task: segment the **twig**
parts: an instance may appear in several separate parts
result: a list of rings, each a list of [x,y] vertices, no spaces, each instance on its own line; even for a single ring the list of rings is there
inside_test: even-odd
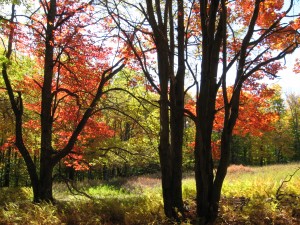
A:
[[[94,201],[95,199],[95,198],[83,191],[80,191],[75,185],[73,181],[60,174],[56,174],[55,177],[60,177],[65,183],[67,187],[71,194],[75,196],[76,195],[80,195],[88,198],[89,199]],[[74,191],[75,189],[75,193]]]
[[[293,177],[300,169],[300,167],[299,167],[292,173],[294,174],[287,175],[285,178],[281,183],[276,192],[276,200],[278,200],[282,199],[282,196],[286,194],[280,193],[281,192],[281,188],[282,188],[284,184],[290,182]]]

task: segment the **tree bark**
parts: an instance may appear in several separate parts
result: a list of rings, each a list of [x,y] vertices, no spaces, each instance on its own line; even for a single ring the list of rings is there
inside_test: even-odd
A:
[[[169,122],[169,112],[168,89],[168,77],[169,73],[168,62],[168,49],[164,47],[162,50],[159,50],[158,57],[160,76],[159,76],[161,88],[160,100],[159,105],[160,103],[160,127],[159,153],[161,169],[162,177],[162,185],[164,205],[164,210],[167,217],[171,218],[173,217],[172,196],[172,183],[171,185],[172,179],[172,156],[170,146],[169,137],[170,133]]]
[[[220,6],[220,0],[212,1],[208,7],[208,1],[200,1],[200,12],[202,31],[202,52],[201,73],[200,92],[197,97],[196,106],[196,126],[195,147],[194,151],[195,159],[195,173],[197,196],[196,195],[197,210],[197,214],[200,224],[214,223],[215,217],[213,207],[213,185],[214,183],[213,164],[211,142],[215,112],[216,97],[219,86],[217,82],[217,78],[219,62],[219,55],[221,47],[224,28],[223,20],[217,21],[217,13]]]
[[[39,191],[40,196],[39,197],[39,201],[54,202],[53,194],[52,189],[53,179],[52,175],[53,171],[53,164],[51,163],[49,158],[47,159],[43,158],[45,159],[41,159],[40,168],[40,176],[39,183],[40,187]]]
[[[184,90],[185,68],[185,38],[184,15],[184,11],[183,0],[177,0],[178,17],[177,20],[178,25],[177,29],[178,43],[178,66],[177,73],[175,77],[171,78],[170,87],[170,102],[171,108],[170,117],[171,139],[172,163],[172,180],[173,208],[177,208],[184,216],[184,211],[182,195],[182,149],[183,145],[184,125]],[[170,24],[171,22],[173,25],[172,10],[170,10]],[[172,60],[175,54],[171,51],[171,58]],[[173,38],[174,38],[174,34],[171,34]],[[172,63],[173,68],[175,63]]]
[[[154,10],[152,0],[147,0],[147,16],[154,34],[157,53],[158,71],[160,90],[160,126],[159,153],[162,177],[162,185],[165,215],[170,218],[177,218],[176,208],[181,211],[183,210],[182,192],[181,188],[182,170],[182,151],[183,129],[183,89],[184,64],[179,66],[180,70],[176,78],[174,74],[174,32],[172,10],[172,1],[170,0],[166,1],[164,12],[162,12],[159,2],[155,1],[155,10]],[[169,34],[167,29],[168,23],[170,28]],[[169,80],[171,84],[169,94]],[[171,110],[170,116],[169,114],[169,105]],[[180,57],[180,62],[182,62],[182,57]],[[181,25],[181,31],[183,29]]]

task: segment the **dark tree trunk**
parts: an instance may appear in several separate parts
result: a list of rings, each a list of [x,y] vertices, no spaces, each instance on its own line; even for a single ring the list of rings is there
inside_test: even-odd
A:
[[[125,125],[124,130],[125,131],[121,132],[121,141],[128,141],[130,138],[131,127],[129,122],[125,122]]]
[[[158,70],[160,89],[160,126],[161,124],[160,135],[159,152],[162,177],[162,185],[165,215],[170,218],[177,218],[177,210],[183,213],[182,186],[182,150],[184,122],[184,87],[185,65],[184,56],[185,50],[184,41],[185,35],[184,24],[183,1],[177,1],[178,11],[183,13],[178,13],[178,28],[178,68],[176,76],[174,71],[175,41],[173,10],[173,6],[172,1],[168,0],[165,4],[164,12],[163,13],[159,3],[155,2],[155,12],[152,0],[147,0],[147,10],[149,21],[154,33],[155,40],[157,51]],[[169,30],[166,29],[169,24]],[[168,89],[170,82],[170,91]]]
[[[213,221],[217,218],[218,214],[219,207],[219,203],[221,195],[222,186],[227,173],[227,169],[229,164],[230,154],[230,146],[232,131],[228,131],[228,129],[224,130],[223,129],[221,140],[221,156],[215,179],[213,188],[212,203],[212,215]]]
[[[52,173],[53,169],[52,156],[53,152],[52,145],[52,128],[53,124],[52,105],[52,80],[54,68],[54,31],[56,11],[56,0],[51,0],[49,3],[49,7],[47,15],[47,21],[45,45],[44,73],[42,89],[41,116],[41,140],[40,173],[40,182],[39,180],[40,188],[40,200],[49,202],[53,201],[52,188]]]
[[[15,99],[14,91],[12,87],[8,76],[7,69],[7,64],[3,62],[2,67],[2,74],[5,84],[9,98],[13,111],[15,115],[15,123],[16,145],[24,160],[30,177],[33,189],[34,201],[38,201],[39,197],[39,191],[38,176],[36,172],[36,168],[28,151],[23,141],[22,126],[23,106],[21,92],[17,92],[18,96]],[[14,26],[13,26],[15,15],[15,6],[13,3],[12,8],[12,12],[10,22],[12,25],[10,31],[8,40],[8,44],[6,56],[7,59],[10,59],[12,52],[12,47],[14,35]],[[16,183],[18,186],[18,179],[16,179]]]
[[[178,35],[178,67],[176,76],[171,78],[170,87],[170,118],[171,140],[172,162],[172,201],[173,199],[172,206],[173,208],[177,208],[183,215],[184,213],[182,194],[182,149],[183,145],[184,125],[184,89],[185,67],[185,47],[184,43],[185,39],[184,18],[184,9],[182,0],[177,0],[178,13],[178,25],[177,29]],[[173,30],[173,19],[170,12],[170,26]],[[173,42],[174,34],[171,33],[171,46],[173,46]],[[173,62],[174,52],[172,50],[170,58]],[[172,63],[173,68],[175,63]]]
[[[21,172],[17,169],[15,169],[14,172],[14,187],[18,187],[19,185],[19,181],[20,173],[18,172]],[[14,160],[15,168],[19,168],[20,164],[20,160],[18,156],[18,154],[16,151],[14,155]]]
[[[200,1],[200,12],[202,31],[202,52],[201,73],[200,92],[197,97],[196,108],[197,117],[196,122],[195,151],[195,170],[196,188],[197,194],[196,198],[197,208],[197,214],[200,224],[213,223],[216,216],[213,209],[213,191],[214,180],[211,141],[215,112],[216,97],[219,86],[217,82],[217,78],[219,62],[219,57],[224,29],[224,25],[223,20],[217,21],[217,13],[220,6],[220,1],[211,1],[209,6],[207,1]],[[224,16],[223,11],[220,16]]]
[[[53,171],[53,165],[48,161],[42,161],[41,159],[40,170],[40,178],[39,183],[40,187],[39,191],[40,191],[39,201],[53,202],[54,200],[52,190],[53,179],[52,175]]]
[[[22,109],[18,115],[16,115],[16,145],[24,160],[28,171],[31,182],[32,188],[33,188],[33,192],[34,202],[39,202],[40,197],[39,186],[39,180],[36,168],[36,166],[33,161],[31,157],[29,152],[24,144],[23,140],[22,127]]]
[[[185,210],[183,209],[182,192],[182,155],[183,133],[183,115],[180,114],[182,113],[183,114],[183,109],[177,111],[180,111],[178,112],[173,113],[178,115],[172,115],[172,111],[171,114],[171,138],[172,160],[172,196],[172,206],[174,209],[174,207],[178,209],[181,213]]]
[[[68,176],[68,180],[69,179],[73,181],[75,180],[75,171],[73,167],[71,166],[69,167],[67,167]]]
[[[103,180],[108,181],[109,179],[108,169],[106,165],[104,165],[103,168],[102,172],[103,172],[102,178],[103,176]]]
[[[209,122],[207,125],[208,131],[207,129],[205,134],[201,129],[200,125],[196,126],[195,147],[194,156],[195,154],[195,169],[196,189],[197,193],[196,197],[197,209],[197,214],[200,224],[206,224],[213,219],[212,203],[213,183],[214,182],[213,165],[211,144],[211,140],[210,138],[212,130],[209,126]],[[198,123],[204,124],[205,122],[203,121]],[[208,122],[209,118],[210,117],[206,117]]]
[[[162,179],[162,185],[164,205],[164,209],[166,216],[170,218],[173,217],[172,196],[172,183],[171,185],[172,179],[172,157],[169,140],[169,135],[170,131],[169,126],[169,112],[168,89],[168,77],[169,73],[168,64],[168,49],[164,45],[158,54],[158,57],[160,76],[161,91],[160,98],[160,130],[159,151],[160,163],[161,167]]]

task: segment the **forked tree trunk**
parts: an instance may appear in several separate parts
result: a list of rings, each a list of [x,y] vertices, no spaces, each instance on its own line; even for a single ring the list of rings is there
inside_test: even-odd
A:
[[[177,30],[178,34],[178,47],[177,51],[178,57],[178,67],[176,75],[173,69],[172,71],[174,75],[170,80],[170,117],[171,139],[172,163],[172,197],[173,199],[172,206],[184,216],[184,210],[182,194],[182,150],[183,146],[184,126],[184,97],[185,93],[184,90],[185,68],[185,38],[184,15],[184,9],[183,0],[177,0],[178,18],[177,16],[178,25]],[[172,12],[172,6],[170,6],[170,16],[169,20],[170,24],[170,29],[172,29],[171,36],[171,54],[170,59],[173,68],[174,68],[174,37],[174,22],[174,18],[171,16]]]
[[[221,142],[221,157],[217,171],[217,172],[214,178],[213,171],[213,161],[211,157],[211,148],[208,146],[204,146],[203,142],[199,141],[196,141],[195,146],[195,172],[196,184],[197,196],[196,200],[197,206],[197,213],[199,221],[199,224],[214,224],[214,223],[218,216],[219,204],[223,182],[225,178],[227,172],[227,168],[229,164],[230,154],[230,148],[231,132],[223,132]],[[202,140],[200,131],[197,128],[196,135],[196,140]]]
[[[181,184],[182,176],[182,156],[183,126],[184,82],[184,37],[183,14],[180,17],[180,33],[180,50],[178,50],[178,71],[175,77],[174,70],[175,42],[172,4],[171,0],[166,1],[165,7],[163,13],[159,2],[152,3],[152,0],[146,0],[149,23],[153,30],[157,52],[158,72],[160,88],[160,130],[159,153],[162,177],[162,184],[164,207],[165,215],[169,218],[177,218],[177,211],[183,211],[182,190]],[[183,2],[178,0],[178,6],[183,11]],[[169,83],[171,84],[169,91]],[[166,27],[169,26],[169,31]]]

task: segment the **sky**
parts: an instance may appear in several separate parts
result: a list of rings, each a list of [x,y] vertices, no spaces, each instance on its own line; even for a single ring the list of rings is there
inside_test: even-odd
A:
[[[298,49],[298,50],[293,53],[295,54],[289,55],[286,58],[286,69],[282,70],[277,74],[280,78],[276,79],[272,81],[268,81],[268,83],[273,84],[278,84],[282,87],[283,97],[287,94],[292,93],[296,93],[294,94],[300,95],[300,74],[294,74],[293,69],[296,58],[300,58],[300,49]]]
[[[293,72],[293,68],[295,63],[296,58],[300,58],[300,49],[297,49],[292,55],[288,55],[286,58],[286,69],[279,72],[278,75],[280,78],[275,80],[269,83],[275,83],[279,84],[282,88],[284,98],[286,94],[293,93],[300,95],[300,74],[296,74]],[[294,6],[292,12],[293,15],[297,15],[300,14],[300,2],[299,0],[295,0],[294,2]],[[289,1],[285,1],[286,8],[290,1]]]

